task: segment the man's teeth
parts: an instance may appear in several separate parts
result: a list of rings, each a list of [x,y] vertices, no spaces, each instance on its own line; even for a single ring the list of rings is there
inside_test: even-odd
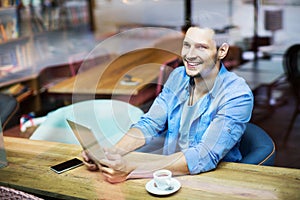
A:
[[[189,65],[194,66],[198,65],[198,63],[188,63]]]

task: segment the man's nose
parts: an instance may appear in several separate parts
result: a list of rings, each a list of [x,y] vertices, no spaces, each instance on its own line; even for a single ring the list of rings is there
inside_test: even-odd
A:
[[[195,58],[196,57],[195,48],[191,47],[187,53],[187,57],[190,58]]]

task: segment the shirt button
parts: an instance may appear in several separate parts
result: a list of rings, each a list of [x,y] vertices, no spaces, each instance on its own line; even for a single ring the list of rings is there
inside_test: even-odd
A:
[[[230,133],[231,131],[230,127],[229,129],[228,127],[227,132]]]

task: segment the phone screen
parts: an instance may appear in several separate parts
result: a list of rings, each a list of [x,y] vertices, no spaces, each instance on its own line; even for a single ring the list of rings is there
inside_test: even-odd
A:
[[[76,158],[73,158],[73,159],[66,161],[50,167],[51,169],[57,173],[59,173],[59,174],[66,171],[73,169],[82,165],[83,165],[83,162],[80,160]]]

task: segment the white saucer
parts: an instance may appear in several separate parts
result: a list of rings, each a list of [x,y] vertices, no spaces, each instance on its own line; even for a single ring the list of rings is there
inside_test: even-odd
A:
[[[154,183],[154,180],[153,179],[148,182],[147,183],[145,186],[146,190],[150,193],[157,195],[168,195],[173,193],[179,190],[181,186],[181,184],[177,179],[173,178],[170,180],[172,181],[171,185],[173,186],[173,189],[169,190],[161,190],[156,187]]]
[[[140,82],[138,81],[133,81],[121,80],[120,84],[123,85],[134,86],[140,84]]]

